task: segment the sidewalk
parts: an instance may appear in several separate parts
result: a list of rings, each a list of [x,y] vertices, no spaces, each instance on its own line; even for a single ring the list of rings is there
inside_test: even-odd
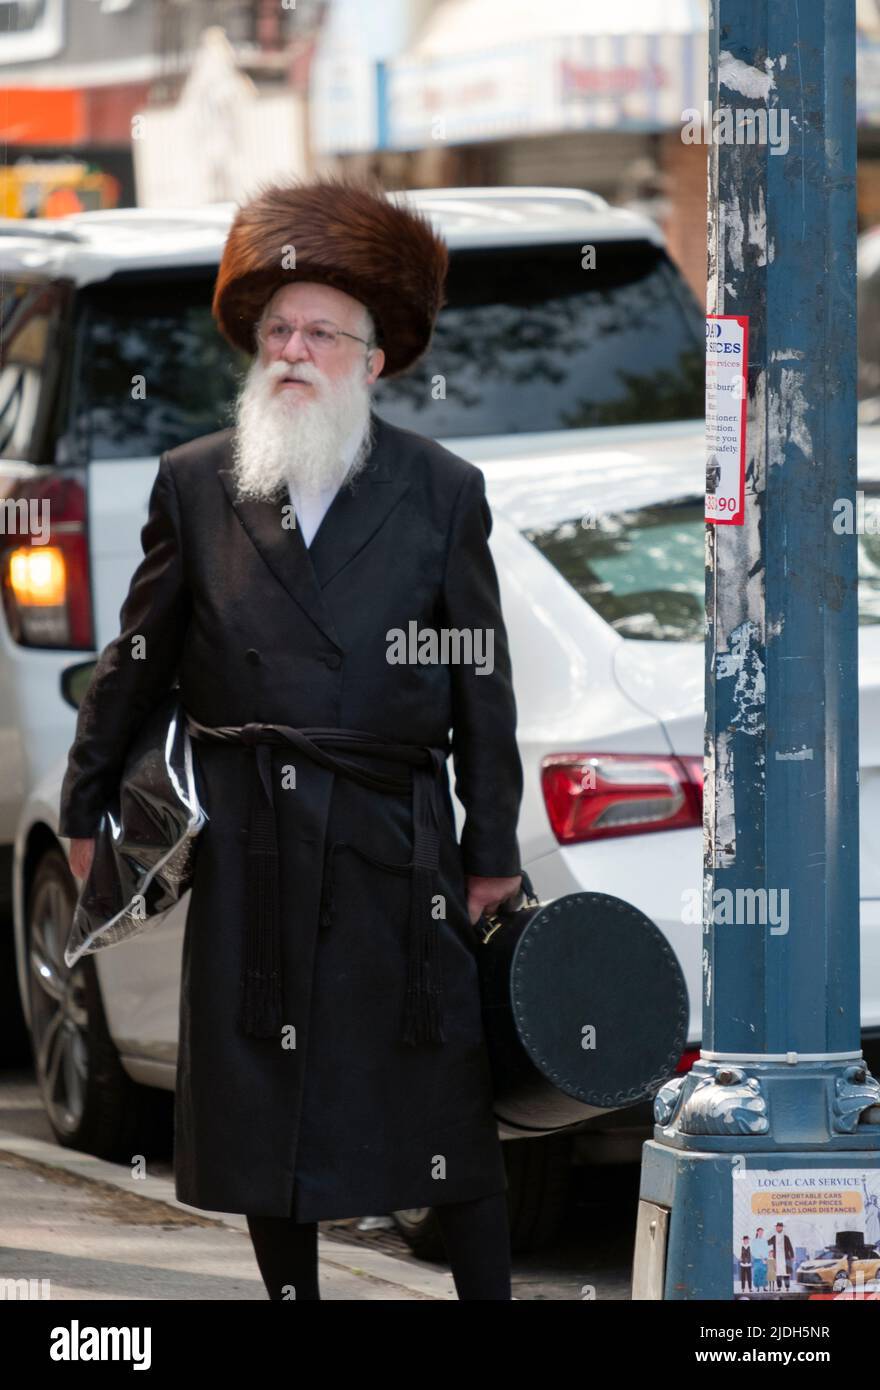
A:
[[[51,1300],[268,1300],[256,1263],[243,1214],[222,1213],[212,1216],[176,1201],[172,1179],[150,1176],[135,1179],[128,1168],[9,1131],[0,1131],[0,1279],[48,1280]],[[400,1259],[381,1251],[318,1234],[322,1300],[455,1300],[451,1275],[432,1266]]]

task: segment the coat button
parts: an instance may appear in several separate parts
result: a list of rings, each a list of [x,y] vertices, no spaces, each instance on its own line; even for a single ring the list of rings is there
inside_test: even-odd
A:
[[[250,664],[255,665],[259,664],[261,659],[259,651],[253,648],[249,648],[245,653],[245,658]]]
[[[322,659],[329,669],[334,670],[338,669],[341,665],[341,659],[339,655],[335,653],[327,653],[322,655]]]

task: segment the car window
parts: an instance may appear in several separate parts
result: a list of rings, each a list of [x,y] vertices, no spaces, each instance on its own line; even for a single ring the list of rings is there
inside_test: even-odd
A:
[[[196,276],[189,268],[184,276],[166,270],[159,276],[119,276],[81,291],[77,329],[78,357],[72,409],[72,426],[82,452],[91,459],[120,459],[150,456],[230,425],[237,384],[250,359],[227,344],[218,332],[210,312],[215,269]]]
[[[704,360],[698,307],[664,252],[646,242],[597,244],[595,268],[584,268],[581,245],[514,247],[452,253],[446,305],[440,313],[430,353],[407,375],[376,384],[374,407],[390,422],[437,438],[567,429],[609,424],[700,418],[704,408]],[[81,291],[76,378],[72,421],[77,453],[96,459],[148,456],[229,424],[236,386],[250,359],[229,347],[217,332],[210,311],[214,270],[198,275],[187,272],[120,276]]]
[[[35,463],[51,462],[49,447],[50,427],[56,403],[59,374],[62,365],[58,329],[64,311],[65,297],[60,287],[44,282],[31,282],[0,273],[0,457]]]
[[[538,245],[459,251],[451,257],[446,305],[438,319],[430,351],[410,373],[376,384],[375,400],[378,413],[393,423],[436,438],[563,430],[607,425],[703,418],[705,329],[695,300],[663,251],[647,242],[596,243],[594,268],[587,268],[582,245]]]
[[[612,628],[627,638],[701,643],[704,638],[705,583],[704,556],[704,499],[691,498],[617,514],[580,516],[549,527],[524,529],[523,533]],[[880,624],[880,534],[858,534],[859,601],[859,625]],[[867,490],[865,495],[880,498],[880,490]]]

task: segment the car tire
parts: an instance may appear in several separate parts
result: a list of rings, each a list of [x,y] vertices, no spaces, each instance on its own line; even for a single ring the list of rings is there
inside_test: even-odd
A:
[[[558,1231],[571,1193],[573,1137],[565,1133],[504,1142],[509,1189],[508,1193],[512,1250],[525,1252],[541,1248],[552,1242]]]
[[[28,891],[26,933],[31,1046],[36,1078],[50,1126],[59,1144],[110,1160],[130,1162],[134,1154],[169,1150],[170,1106],[166,1094],[134,1083],[124,1070],[108,1028],[94,958],[86,955],[72,969],[64,963],[63,952],[70,930],[78,890],[61,849],[52,848],[38,862]]]
[[[0,909],[0,1057],[5,1068],[27,1067],[31,1059],[29,1034],[22,1009],[18,986],[13,924],[11,911]]]
[[[524,1253],[543,1247],[554,1238],[563,1217],[570,1192],[572,1164],[572,1140],[570,1135],[550,1135],[528,1140],[506,1141],[503,1146],[508,1183],[508,1207],[512,1252]],[[427,1260],[445,1262],[446,1253],[435,1208],[427,1207],[393,1212],[393,1216],[399,1231],[417,1256]]]

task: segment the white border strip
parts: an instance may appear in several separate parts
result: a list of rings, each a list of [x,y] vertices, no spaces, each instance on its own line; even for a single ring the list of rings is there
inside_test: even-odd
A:
[[[782,1054],[737,1054],[700,1051],[700,1060],[715,1062],[780,1062],[792,1064],[803,1062],[842,1061],[859,1061],[864,1060],[862,1051],[805,1054],[793,1051]]]

